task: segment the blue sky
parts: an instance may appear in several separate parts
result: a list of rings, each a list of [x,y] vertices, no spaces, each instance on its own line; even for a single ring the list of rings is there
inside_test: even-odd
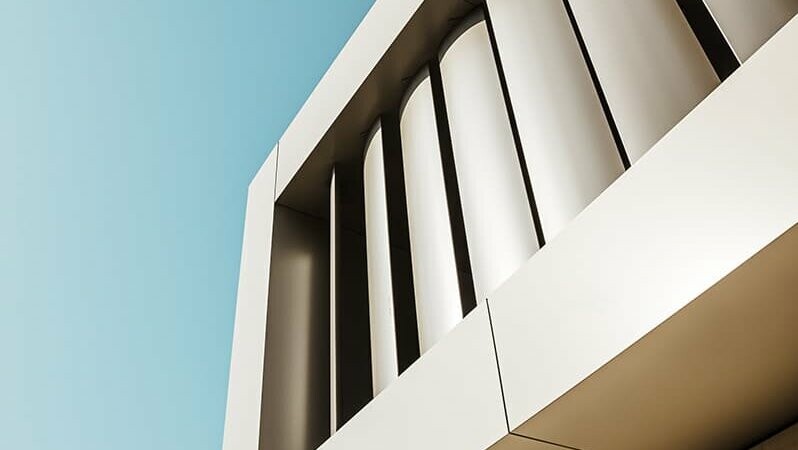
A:
[[[211,2],[199,0],[0,0],[0,356],[0,448],[20,450],[218,449],[221,445],[246,189],[254,173],[370,6],[373,0],[230,0]]]

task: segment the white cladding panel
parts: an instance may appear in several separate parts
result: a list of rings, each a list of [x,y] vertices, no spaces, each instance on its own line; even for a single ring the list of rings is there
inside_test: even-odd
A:
[[[223,450],[242,450],[257,449],[259,443],[266,321],[274,207],[274,199],[277,153],[276,148],[271,153],[250,185],[247,202],[234,329],[223,444]]]
[[[508,433],[504,412],[500,385],[486,304],[482,303],[436,346],[405,371],[399,379],[363,408],[354,419],[349,421],[333,436],[321,446],[320,450],[379,450],[437,449],[484,450]]]
[[[405,177],[408,212],[408,222],[420,346],[422,353],[429,349],[462,319],[462,308],[460,299],[457,273],[436,123],[429,71],[425,68],[417,77],[401,111],[400,128],[403,150],[403,165]]]
[[[772,36],[798,12],[798,0],[704,0],[740,60],[745,61],[765,42]]]
[[[798,221],[798,153],[796,149],[795,119],[798,115],[798,66],[794,58],[798,35],[798,22],[783,29],[678,126],[665,136],[645,158],[620,178],[550,244],[527,263],[489,298],[511,430],[516,428],[691,301]]]
[[[440,59],[441,75],[452,141],[452,145],[461,198],[462,208],[477,301],[480,302],[538,249],[538,245],[532,217],[493,54],[486,24],[482,12],[478,11],[463,22],[444,44]]]
[[[368,286],[373,392],[375,396],[398,377],[398,364],[393,302],[392,277],[390,254],[390,244],[382,136],[381,126],[377,123],[367,146],[364,164],[364,185]]]
[[[572,8],[626,149],[630,162],[634,163],[642,155],[720,83],[675,0],[571,0]]]
[[[575,216],[623,172],[623,165],[565,9],[560,1],[488,0],[488,6],[529,172],[545,238],[549,241]]]

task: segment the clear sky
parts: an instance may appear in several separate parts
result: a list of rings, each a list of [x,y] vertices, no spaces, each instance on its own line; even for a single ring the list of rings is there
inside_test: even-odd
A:
[[[221,447],[246,187],[276,141],[368,9],[373,0],[0,0],[0,449],[108,450],[217,449]]]

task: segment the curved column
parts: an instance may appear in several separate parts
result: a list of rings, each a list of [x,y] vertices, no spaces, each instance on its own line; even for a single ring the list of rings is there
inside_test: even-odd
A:
[[[444,42],[440,54],[440,68],[463,212],[463,216],[477,300],[479,303],[538,249],[538,242],[517,152],[487,29],[482,10],[477,10],[460,24]]]
[[[398,363],[396,331],[394,323],[393,292],[387,198],[381,126],[379,122],[373,127],[366,149],[364,164],[364,187],[368,284],[373,392],[375,396],[398,377]]]
[[[487,4],[518,128],[545,237],[550,240],[623,172],[623,164],[565,9],[560,1],[488,0]]]
[[[440,150],[429,70],[425,67],[410,85],[400,112],[400,127],[406,188],[410,244],[420,348],[422,353],[429,349],[462,319],[462,312],[457,271]]]
[[[606,0],[599,2],[592,0],[569,0],[577,23],[583,37],[630,161],[634,163],[719,84],[718,78],[676,2],[671,0]]]
[[[733,49],[741,61],[746,60],[798,12],[798,0],[704,0]]]

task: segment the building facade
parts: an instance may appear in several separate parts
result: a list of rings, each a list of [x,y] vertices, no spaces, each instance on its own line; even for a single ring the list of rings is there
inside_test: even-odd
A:
[[[474,450],[798,448],[798,306],[798,34],[798,0],[377,0],[267,159],[249,187],[223,450],[456,449]]]

